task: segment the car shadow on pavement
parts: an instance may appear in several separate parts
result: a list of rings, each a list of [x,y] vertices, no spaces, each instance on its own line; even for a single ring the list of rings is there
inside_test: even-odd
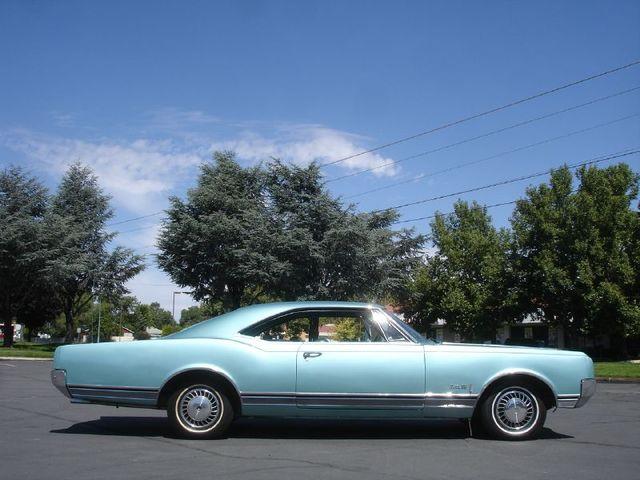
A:
[[[226,438],[304,439],[465,439],[471,437],[468,422],[455,419],[377,420],[340,420],[300,419],[286,418],[282,419],[242,418],[233,423]],[[167,418],[157,417],[104,416],[95,420],[77,423],[67,428],[52,430],[51,433],[66,434],[133,436],[148,437],[152,436],[173,437]],[[556,432],[548,428],[544,428],[538,439],[560,439],[573,437]],[[484,438],[480,433],[477,438]]]

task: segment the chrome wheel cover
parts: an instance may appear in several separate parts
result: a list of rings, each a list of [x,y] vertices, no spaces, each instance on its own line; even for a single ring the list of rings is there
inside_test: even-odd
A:
[[[497,426],[504,432],[510,435],[523,435],[530,431],[535,425],[539,416],[539,406],[536,397],[529,391],[522,387],[509,387],[497,394],[492,405],[492,413],[493,419]]]
[[[180,394],[175,405],[176,415],[183,427],[189,431],[197,433],[201,433],[209,431],[217,426],[222,416],[223,404],[221,397],[214,389],[206,385],[196,385],[184,389]]]

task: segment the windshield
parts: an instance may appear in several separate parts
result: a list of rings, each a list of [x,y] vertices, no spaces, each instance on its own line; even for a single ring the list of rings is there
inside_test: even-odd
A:
[[[386,313],[394,319],[398,327],[403,330],[404,333],[415,342],[423,344],[435,344],[436,342],[425,337],[418,332],[392,312],[387,311]]]

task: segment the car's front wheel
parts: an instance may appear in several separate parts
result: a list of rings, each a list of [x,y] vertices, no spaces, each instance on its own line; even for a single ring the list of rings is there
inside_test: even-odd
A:
[[[481,419],[486,432],[493,437],[508,440],[523,440],[533,438],[542,430],[546,417],[546,407],[542,399],[533,388],[524,384],[516,384],[512,385],[503,385],[493,390],[491,394],[486,397],[481,407]]]
[[[174,431],[180,436],[190,438],[217,438],[223,435],[228,429],[234,417],[231,404],[223,390],[213,385],[203,383],[184,386],[176,390],[171,397],[167,406],[168,417]]]

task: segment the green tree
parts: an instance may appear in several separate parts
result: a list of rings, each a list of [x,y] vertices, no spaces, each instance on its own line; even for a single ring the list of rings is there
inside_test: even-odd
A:
[[[44,306],[40,300],[34,301],[49,282],[44,270],[46,262],[53,255],[50,243],[50,232],[45,221],[48,200],[46,188],[34,178],[29,176],[20,168],[13,167],[0,171],[0,319],[3,323],[4,346],[11,346],[13,342],[13,325],[19,317],[24,318],[26,308],[33,310]]]
[[[578,331],[577,322],[584,318],[583,312],[575,316],[578,301],[575,288],[576,259],[568,256],[573,234],[571,230],[572,218],[575,214],[575,209],[572,203],[572,173],[567,167],[552,172],[549,184],[544,183],[527,189],[525,198],[517,202],[511,221],[514,236],[513,253],[514,270],[518,272],[515,282],[521,310],[527,313],[541,312],[545,321],[568,329],[573,324]]]
[[[17,314],[17,321],[26,327],[25,335],[26,341],[31,341],[33,336],[41,331],[47,323],[55,322],[60,313],[60,305],[56,300],[55,290],[53,285],[44,279],[39,289],[30,296],[28,302],[21,308]]]
[[[213,162],[202,165],[197,186],[189,190],[185,201],[173,196],[160,233],[158,245],[161,252],[158,258],[158,263],[180,287],[190,287],[195,300],[220,299],[226,310],[238,308],[247,292],[260,290],[261,286],[269,280],[273,260],[267,253],[264,245],[269,239],[269,224],[262,198],[263,180],[261,170],[257,167],[244,169],[236,162],[234,154],[229,152],[216,152]]]
[[[191,306],[186,309],[182,309],[179,324],[184,327],[198,323],[205,319],[205,315],[200,306]]]
[[[337,341],[353,342],[359,340],[362,332],[360,330],[360,323],[357,319],[353,318],[344,318],[336,320],[335,329],[335,337]]]
[[[430,239],[435,251],[418,271],[412,286],[406,312],[416,318],[423,328],[439,319],[444,319],[451,328],[466,339],[486,340],[495,338],[496,329],[513,314],[513,310],[509,282],[510,275],[508,257],[510,239],[506,229],[496,230],[485,208],[474,202],[470,205],[464,201],[458,201],[454,206],[454,212],[447,215],[437,215],[432,222]]]
[[[614,348],[621,356],[627,357],[626,339],[630,336],[640,335],[640,294],[637,288],[637,279],[640,273],[637,269],[637,259],[632,257],[640,219],[631,206],[638,197],[639,177],[625,163],[602,169],[594,167],[580,169],[577,173],[579,187],[574,196],[576,217],[573,227],[575,256],[578,260],[576,281],[579,293],[585,304],[586,330],[592,334],[609,334]]]
[[[161,329],[166,325],[174,325],[175,323],[170,311],[161,308],[159,303],[153,302],[150,304],[136,304],[128,324],[129,328],[136,332],[143,331],[148,327],[153,327]]]
[[[181,311],[180,322],[179,321],[181,327],[186,327],[200,322],[207,319],[220,315],[224,312],[222,302],[218,301],[208,300],[197,305],[189,307]]]
[[[266,185],[269,201],[271,223],[275,228],[269,244],[271,255],[278,263],[270,277],[273,281],[268,290],[275,297],[287,300],[304,299],[379,299],[395,293],[404,286],[408,272],[418,263],[420,246],[424,239],[407,229],[395,231],[389,227],[398,219],[398,214],[391,210],[374,213],[355,214],[353,206],[343,206],[339,199],[333,198],[323,185],[319,168],[315,163],[305,167],[284,164],[276,160],[268,165]]]
[[[89,168],[75,163],[69,169],[64,176],[56,194],[53,199],[51,212],[52,220],[58,227],[61,233],[55,257],[47,261],[47,271],[55,283],[59,298],[63,306],[66,324],[66,341],[74,341],[74,316],[79,314],[98,294],[105,298],[114,299],[126,293],[125,282],[144,269],[143,258],[126,248],[116,247],[109,251],[108,246],[115,234],[105,232],[106,222],[114,215],[109,205],[109,197],[102,192],[96,177]]]
[[[386,211],[373,214],[356,214],[352,206],[345,207],[324,188],[318,166],[296,167],[275,160],[265,167],[242,168],[231,153],[216,153],[212,164],[203,165],[197,187],[190,190],[186,202],[174,197],[161,233],[159,263],[178,285],[191,288],[197,300],[222,300],[224,310],[238,307],[242,304],[265,300],[381,298],[403,287],[407,272],[418,262],[418,249],[423,239],[409,230],[394,231],[389,228],[398,217],[396,212]]]
[[[638,194],[638,176],[624,163],[602,169],[586,166],[577,172],[578,186],[574,192],[572,174],[566,166],[553,172],[549,183],[527,189],[527,198],[518,201],[512,220],[515,242],[515,268],[519,273],[518,292],[523,309],[541,312],[545,320],[564,329],[567,343],[574,344],[577,334],[609,333],[616,348],[622,355],[626,355],[625,337],[639,333],[640,305],[638,297],[638,282],[637,237],[639,216],[631,207]]]

